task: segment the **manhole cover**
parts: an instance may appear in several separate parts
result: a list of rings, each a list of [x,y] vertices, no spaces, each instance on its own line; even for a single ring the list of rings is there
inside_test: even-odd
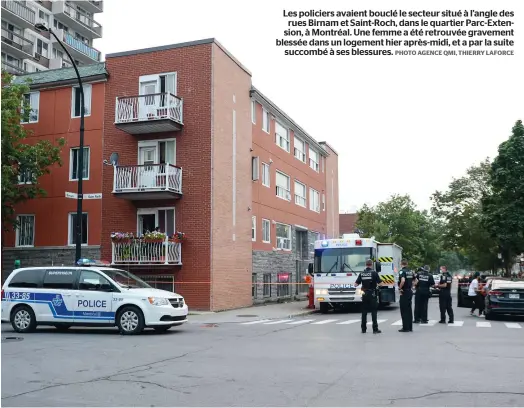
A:
[[[25,338],[21,337],[2,337],[1,340],[3,342],[10,342],[21,341]]]
[[[245,315],[237,315],[237,317],[244,317],[249,318],[254,317],[258,317],[258,315],[251,315],[247,314]]]

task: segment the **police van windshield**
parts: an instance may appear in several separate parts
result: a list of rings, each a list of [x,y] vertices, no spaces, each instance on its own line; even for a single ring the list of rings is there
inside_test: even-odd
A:
[[[120,286],[126,288],[152,288],[151,286],[136,276],[124,270],[115,269],[111,268],[101,268],[99,269],[112,279]]]
[[[371,248],[367,247],[354,247],[350,248],[335,248],[315,249],[315,272],[322,273],[360,272],[362,272],[365,268],[365,261],[371,257]]]

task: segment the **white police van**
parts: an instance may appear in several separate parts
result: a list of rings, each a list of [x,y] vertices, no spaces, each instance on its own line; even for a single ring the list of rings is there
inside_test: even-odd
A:
[[[60,329],[67,329],[72,326],[117,326],[122,334],[128,335],[141,333],[146,326],[161,332],[167,331],[171,327],[187,323],[188,307],[183,297],[175,293],[154,288],[127,271],[113,268],[97,261],[81,260],[76,267],[40,267],[15,269],[9,276],[2,287],[1,298],[1,322],[10,322],[16,332],[23,333],[32,331],[39,325],[50,325]]]

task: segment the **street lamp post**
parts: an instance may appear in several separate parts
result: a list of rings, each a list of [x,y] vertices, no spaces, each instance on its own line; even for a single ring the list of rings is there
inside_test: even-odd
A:
[[[82,258],[82,229],[83,207],[83,170],[84,148],[84,118],[85,114],[84,97],[84,90],[80,74],[74,60],[64,45],[52,30],[43,24],[40,23],[35,25],[35,29],[43,31],[48,31],[56,40],[58,42],[69,58],[76,73],[79,86],[80,96],[80,125],[79,146],[79,150],[77,162],[78,163],[77,174],[78,178],[77,193],[77,205],[76,228],[75,251],[75,263]]]

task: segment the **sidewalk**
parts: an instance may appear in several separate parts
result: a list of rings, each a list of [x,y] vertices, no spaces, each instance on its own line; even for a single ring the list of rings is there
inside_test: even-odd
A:
[[[288,318],[310,314],[316,311],[313,309],[307,309],[308,301],[295,301],[286,303],[265,304],[244,308],[218,312],[189,312],[189,322],[206,323],[238,323],[266,319],[279,319]]]

